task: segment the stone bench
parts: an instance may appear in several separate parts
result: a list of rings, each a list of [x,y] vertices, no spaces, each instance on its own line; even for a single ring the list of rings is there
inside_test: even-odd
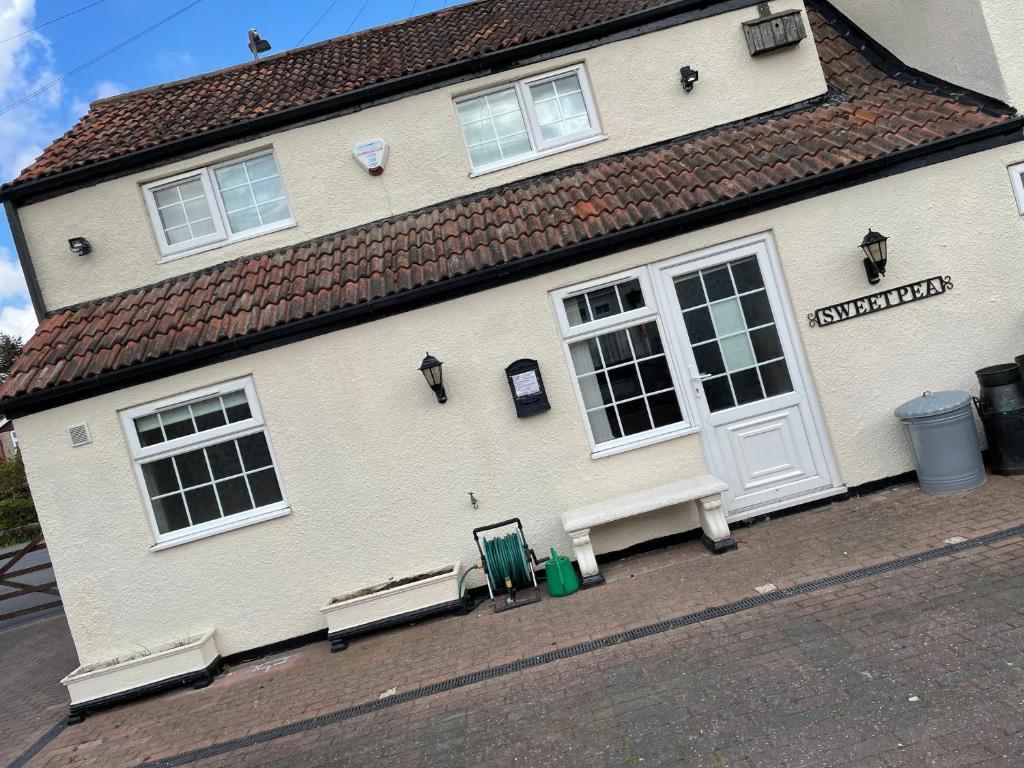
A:
[[[728,489],[728,485],[710,474],[668,484],[562,513],[563,528],[570,535],[585,587],[601,584],[604,580],[600,574],[590,537],[591,528],[604,524],[633,517],[688,502],[697,502],[703,534],[702,540],[713,553],[720,554],[737,547],[730,533],[721,494]]]

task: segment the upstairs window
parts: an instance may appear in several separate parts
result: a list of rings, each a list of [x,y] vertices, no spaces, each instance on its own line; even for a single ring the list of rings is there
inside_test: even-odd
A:
[[[456,100],[456,108],[474,173],[484,173],[575,146],[600,136],[601,130],[584,69],[581,65],[540,76],[526,79]]]
[[[154,228],[162,255],[166,258],[188,255],[198,250],[263,234],[290,226],[294,223],[282,180],[273,153],[266,152],[261,154],[193,171],[147,185],[145,192]]]
[[[1020,214],[1024,217],[1024,163],[1009,167],[1011,177],[1011,181],[1018,206]]]

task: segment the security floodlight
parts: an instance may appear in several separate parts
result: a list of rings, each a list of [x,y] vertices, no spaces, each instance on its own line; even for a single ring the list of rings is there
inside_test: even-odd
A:
[[[254,56],[254,60],[259,60],[259,53],[264,53],[271,50],[271,44],[266,40],[260,37],[257,29],[253,28],[248,31],[248,36],[249,40],[248,47]]]

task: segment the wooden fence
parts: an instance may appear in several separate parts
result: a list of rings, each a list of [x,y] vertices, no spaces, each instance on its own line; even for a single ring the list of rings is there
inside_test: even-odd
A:
[[[29,574],[53,569],[49,560],[17,569],[14,567],[29,554],[47,549],[42,532],[34,525],[8,533],[20,532],[34,533],[33,538],[27,543],[0,556],[0,611],[3,611],[5,601],[37,593],[41,595],[54,596],[56,600],[49,600],[42,603],[6,612],[0,612],[0,622],[10,619],[60,606],[62,605],[55,580],[39,584],[29,584],[17,579]]]

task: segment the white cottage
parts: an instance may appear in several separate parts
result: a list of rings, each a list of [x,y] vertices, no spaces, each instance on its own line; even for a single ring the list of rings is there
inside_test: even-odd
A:
[[[102,100],[1,192],[41,324],[0,391],[0,410],[14,420],[76,646],[88,680],[108,659],[141,646],[183,656],[187,638],[194,665],[324,631],[321,608],[334,597],[478,556],[472,529],[516,517],[538,552],[554,546],[586,558],[670,535],[702,527],[713,545],[728,538],[726,524],[831,497],[909,472],[914,464],[892,408],[927,389],[972,388],[975,369],[1022,353],[1019,296],[1024,274],[1024,122],[1009,104],[1024,102],[1024,57],[1013,31],[1024,28],[1024,8],[1004,0],[910,3],[724,0],[482,0],[196,77]],[[429,390],[418,369],[426,351],[443,363],[443,393]],[[861,247],[869,230],[888,238],[888,262],[866,259]],[[80,705],[111,693],[99,685],[73,694]],[[141,676],[118,690],[127,693],[154,681]]]

